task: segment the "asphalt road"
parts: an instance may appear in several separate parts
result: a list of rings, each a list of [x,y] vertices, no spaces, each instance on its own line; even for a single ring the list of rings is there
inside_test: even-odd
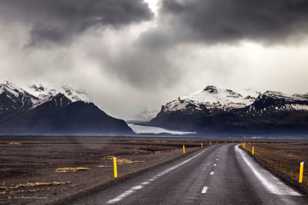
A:
[[[195,154],[173,163],[152,170],[113,186],[107,189],[93,193],[74,201],[71,201],[67,204],[82,205],[97,205],[110,204],[133,205],[171,205],[192,204],[196,205],[200,204],[221,205],[251,205],[255,204],[278,205],[308,204],[308,199],[296,191],[286,185],[261,167],[245,153],[234,144],[212,146]]]

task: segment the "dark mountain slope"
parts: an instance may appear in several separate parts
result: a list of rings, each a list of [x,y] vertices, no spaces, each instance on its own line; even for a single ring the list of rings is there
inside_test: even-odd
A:
[[[127,125],[125,121],[116,119],[111,117],[102,111],[92,103],[87,103],[79,101],[77,102],[71,103],[66,99],[59,95],[54,99],[36,108],[10,120],[2,124],[0,131],[3,133],[14,133],[18,134],[23,133],[72,133],[72,134],[77,133],[120,133],[133,134],[132,130]],[[63,106],[63,102],[67,105]],[[59,106],[60,101],[62,106]]]
[[[308,133],[308,99],[300,95],[286,95],[279,92],[267,91],[263,93],[259,92],[253,92],[257,95],[251,95],[247,96],[244,94],[230,95],[230,89],[225,90],[210,86],[213,89],[209,90],[208,87],[201,92],[188,97],[178,98],[178,100],[174,100],[163,105],[161,110],[156,117],[151,120],[150,124],[162,127],[174,129],[179,129],[187,131],[196,131],[199,133],[285,133]],[[211,92],[214,88],[215,92]]]
[[[133,132],[126,122],[122,120],[116,119],[108,115],[100,109],[94,103],[85,102],[67,95],[67,93],[62,94],[54,91],[51,95],[44,95],[42,99],[35,97],[20,89],[10,86],[10,90],[8,92],[5,86],[0,95],[0,122],[0,134],[59,134],[63,133],[74,134],[86,133],[105,134],[115,134],[119,133],[128,134],[133,134]]]

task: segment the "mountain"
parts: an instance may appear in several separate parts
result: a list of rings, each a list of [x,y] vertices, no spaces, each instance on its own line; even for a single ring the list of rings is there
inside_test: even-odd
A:
[[[250,90],[246,90],[239,92],[228,89],[223,89],[212,86],[206,86],[203,90],[186,97],[180,97],[163,105],[160,111],[150,122],[150,124],[167,128],[175,129],[179,129],[187,131],[196,131],[200,133],[228,133],[232,132],[237,133],[279,133],[284,132],[297,133],[308,132],[308,100],[307,95],[289,95],[279,92],[271,91],[261,92]]]
[[[30,94],[24,90],[20,88],[18,88],[13,84],[9,82],[5,81],[7,82],[0,83],[0,121],[10,117],[28,110],[34,105],[34,102],[38,100],[38,99]]]
[[[125,121],[114,118],[108,115],[89,100],[86,93],[75,90],[69,87],[63,87],[56,89],[47,87],[41,84],[34,85],[24,88],[19,88],[11,83],[6,82],[4,83],[0,83],[0,133],[5,134],[37,134],[41,133],[52,134],[69,133],[76,134],[80,133],[111,134],[122,133],[129,134],[133,134],[131,128],[127,125]]]
[[[90,100],[86,93],[78,90],[76,90],[68,86],[64,86],[57,88],[50,88],[45,85],[41,84],[34,84],[30,86],[25,88],[24,89],[37,99],[32,102],[34,102],[34,106],[38,106],[48,101],[55,96],[60,93],[63,95],[72,102],[81,101],[86,102],[90,102]]]

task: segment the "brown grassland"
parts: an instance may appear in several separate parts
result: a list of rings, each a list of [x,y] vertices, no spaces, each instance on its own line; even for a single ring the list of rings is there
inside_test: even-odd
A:
[[[248,153],[251,153],[252,147],[253,145],[255,148],[255,158],[262,166],[266,168],[279,177],[287,183],[297,188],[301,191],[307,194],[308,192],[308,141],[289,141],[287,142],[264,142],[246,143],[246,149]],[[302,184],[298,184],[300,162],[306,162],[306,166],[304,170],[304,179]]]
[[[186,144],[187,154],[200,149],[200,145],[201,141],[197,139],[155,138],[146,138],[116,137],[112,138],[92,137],[12,137],[0,139],[0,204],[25,204],[30,203],[53,202],[89,190],[114,182],[113,175],[112,156],[116,156],[118,160],[119,177],[122,178],[135,173],[158,165],[183,156],[182,149],[182,145]],[[246,142],[246,149],[249,154],[253,145],[255,148],[255,158],[260,164],[288,183],[296,187],[303,192],[308,193],[308,141],[264,141]],[[303,184],[298,184],[299,164],[302,161],[307,162]],[[242,141],[202,141],[205,148],[208,144],[223,143],[239,143]]]
[[[54,138],[40,137],[30,138],[21,137],[17,138],[0,138],[0,204],[21,204],[46,202],[56,200],[73,195],[82,191],[106,184],[113,180],[112,156],[118,157],[119,171],[119,178],[125,176],[182,156],[181,150],[182,144],[187,144],[187,153],[199,149],[201,143],[196,143],[189,141],[181,141],[154,139],[143,139],[84,137],[62,137]]]

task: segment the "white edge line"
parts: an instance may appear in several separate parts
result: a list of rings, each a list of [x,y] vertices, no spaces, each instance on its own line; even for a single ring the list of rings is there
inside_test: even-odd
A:
[[[244,151],[239,148],[238,144],[235,148],[236,152],[238,152],[241,156],[243,160],[251,170],[257,178],[270,193],[278,195],[299,196],[301,196],[301,194],[285,184],[279,179],[273,175],[268,171],[261,167],[257,168],[253,161],[251,159]]]

